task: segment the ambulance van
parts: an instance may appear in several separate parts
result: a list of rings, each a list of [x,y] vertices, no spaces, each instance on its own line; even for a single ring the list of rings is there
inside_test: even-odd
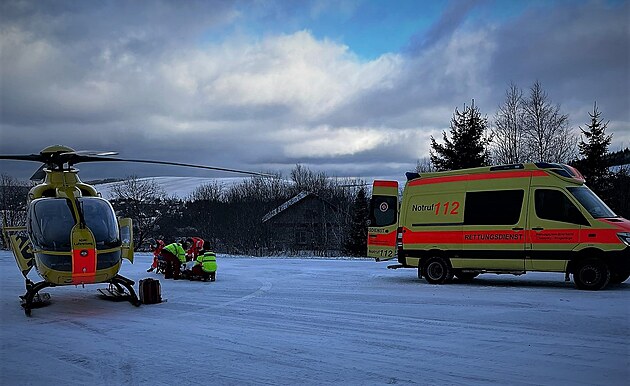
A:
[[[621,283],[630,277],[630,221],[618,216],[585,185],[584,177],[574,168],[563,164],[535,163],[486,167],[425,174],[407,173],[407,180],[399,203],[398,181],[375,180],[373,184],[368,232],[368,256],[382,262],[396,258],[399,263],[388,268],[417,268],[418,276],[433,284],[448,283],[454,276],[461,282],[470,281],[481,273],[509,274],[520,275],[530,271],[565,273],[565,281],[572,275],[577,289],[600,290],[611,284]]]

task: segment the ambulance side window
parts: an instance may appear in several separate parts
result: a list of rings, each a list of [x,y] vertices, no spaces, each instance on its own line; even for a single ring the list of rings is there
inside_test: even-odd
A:
[[[379,227],[392,225],[397,222],[397,198],[393,196],[373,196],[370,205],[370,226],[375,227]]]
[[[519,222],[524,194],[524,190],[505,190],[501,191],[466,192],[464,219],[464,225],[514,225]]]
[[[535,209],[537,217],[541,219],[550,220],[583,225],[589,225],[588,221],[584,217],[579,210],[562,191],[549,189],[536,189],[534,197],[535,197]]]

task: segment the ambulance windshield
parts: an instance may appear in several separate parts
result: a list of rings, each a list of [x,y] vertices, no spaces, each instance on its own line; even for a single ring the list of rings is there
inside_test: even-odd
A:
[[[567,189],[594,218],[612,218],[617,216],[597,195],[588,188],[584,186],[579,187],[568,187]]]

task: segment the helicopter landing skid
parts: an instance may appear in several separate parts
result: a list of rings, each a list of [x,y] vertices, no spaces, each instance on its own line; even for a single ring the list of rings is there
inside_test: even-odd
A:
[[[115,301],[128,301],[136,307],[140,305],[141,303],[133,289],[134,281],[119,275],[117,275],[109,281],[109,287],[104,289],[98,289],[100,296],[104,299]]]
[[[51,302],[51,297],[49,293],[37,293],[39,294],[35,294],[32,300],[30,307],[31,309],[36,308],[40,308],[49,305]],[[26,300],[26,295],[22,295],[18,298],[20,298],[21,306],[25,308]]]
[[[54,284],[43,281],[38,283],[33,283],[28,280],[26,285],[27,291],[25,295],[20,296],[21,301],[21,305],[24,309],[26,316],[31,316],[31,310],[34,308],[39,308],[50,304],[50,294],[46,293],[39,294],[39,291],[45,288],[50,287],[54,287]]]

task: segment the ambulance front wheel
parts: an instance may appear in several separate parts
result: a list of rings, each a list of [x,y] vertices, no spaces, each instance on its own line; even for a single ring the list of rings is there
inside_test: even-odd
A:
[[[433,284],[443,284],[449,281],[453,278],[453,271],[450,264],[448,260],[442,257],[437,256],[428,259],[422,266],[422,276],[424,276],[428,283]]]
[[[585,290],[600,290],[606,287],[610,281],[611,273],[607,264],[599,259],[587,259],[578,263],[573,272],[573,277],[575,285],[578,289]]]

